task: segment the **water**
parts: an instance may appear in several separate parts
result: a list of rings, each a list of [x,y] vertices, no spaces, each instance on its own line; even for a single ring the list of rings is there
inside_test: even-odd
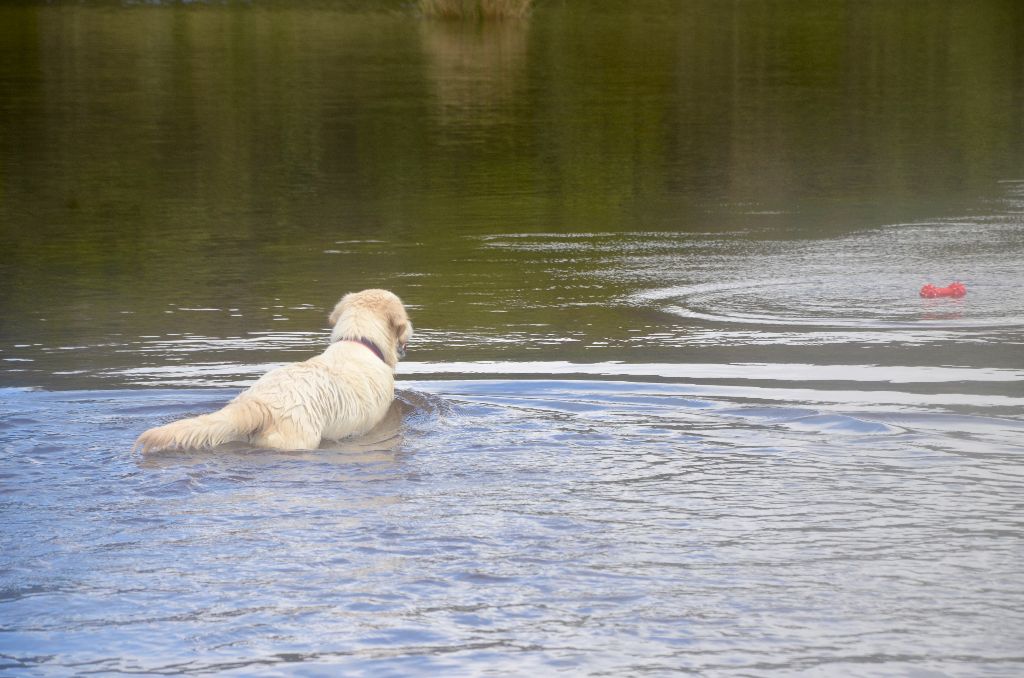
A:
[[[0,674],[473,675],[1019,675],[1024,667],[1023,523],[1024,356],[1024,28],[1017,3],[644,3],[541,3],[527,22],[469,25],[429,22],[404,3],[287,4],[19,4],[0,11]],[[316,354],[327,342],[326,314],[343,291],[384,285],[404,296],[417,329],[390,416],[372,435],[295,453],[245,449],[133,455],[134,436],[152,425],[217,408],[270,367]],[[964,299],[920,299],[921,284],[966,283]]]

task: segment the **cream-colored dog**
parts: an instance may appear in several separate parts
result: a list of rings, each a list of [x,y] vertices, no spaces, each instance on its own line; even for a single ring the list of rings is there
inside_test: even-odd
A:
[[[412,334],[412,327],[401,300],[391,292],[378,288],[344,295],[329,316],[332,325],[331,344],[323,353],[304,362],[290,364],[270,371],[219,411],[153,428],[143,433],[134,444],[145,452],[166,449],[206,448],[233,441],[241,441],[259,447],[286,449],[316,449],[323,439],[336,439],[367,432],[383,419],[394,398],[394,370]]]

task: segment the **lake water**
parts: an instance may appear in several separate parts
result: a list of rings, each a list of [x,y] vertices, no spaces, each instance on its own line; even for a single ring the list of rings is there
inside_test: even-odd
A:
[[[0,11],[0,675],[669,675],[1020,676],[1024,666],[1024,6],[1014,2],[569,2],[540,2],[528,20],[477,24],[426,20],[411,3],[15,3]],[[132,441],[146,427],[218,408],[271,366],[312,356],[327,344],[326,314],[343,292],[381,285],[401,294],[417,327],[390,416],[373,435],[294,454],[232,446],[216,451],[133,454]],[[969,292],[961,299],[920,299],[920,286],[961,280]]]

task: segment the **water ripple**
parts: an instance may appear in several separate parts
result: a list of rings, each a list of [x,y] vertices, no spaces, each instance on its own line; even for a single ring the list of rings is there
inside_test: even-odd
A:
[[[688,670],[701,673],[878,669],[897,672],[927,657],[948,672],[1001,672],[1019,660],[1023,584],[1017,564],[1022,524],[1015,510],[1024,480],[1018,469],[1023,418],[987,411],[954,413],[920,401],[897,408],[848,409],[843,402],[742,397],[670,382],[491,379],[403,382],[392,433],[342,449],[287,453],[241,449],[134,457],[127,451],[136,432],[153,421],[227,401],[229,391],[4,391],[6,407],[16,414],[3,432],[4,547],[0,561],[1,652],[10,671],[43,675],[92,670],[107,672],[276,674],[285,669],[302,672],[469,673],[567,670],[576,673]],[[37,456],[31,433],[60,435],[52,450]],[[964,376],[921,369],[920,376]],[[37,492],[10,492],[27,483]]]

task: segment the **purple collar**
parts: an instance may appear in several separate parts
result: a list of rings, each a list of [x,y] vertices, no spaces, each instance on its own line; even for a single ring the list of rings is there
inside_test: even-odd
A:
[[[365,338],[361,337],[354,339],[346,339],[342,340],[361,344],[370,350],[383,362],[387,363],[387,362],[383,353],[379,347],[371,341]]]

